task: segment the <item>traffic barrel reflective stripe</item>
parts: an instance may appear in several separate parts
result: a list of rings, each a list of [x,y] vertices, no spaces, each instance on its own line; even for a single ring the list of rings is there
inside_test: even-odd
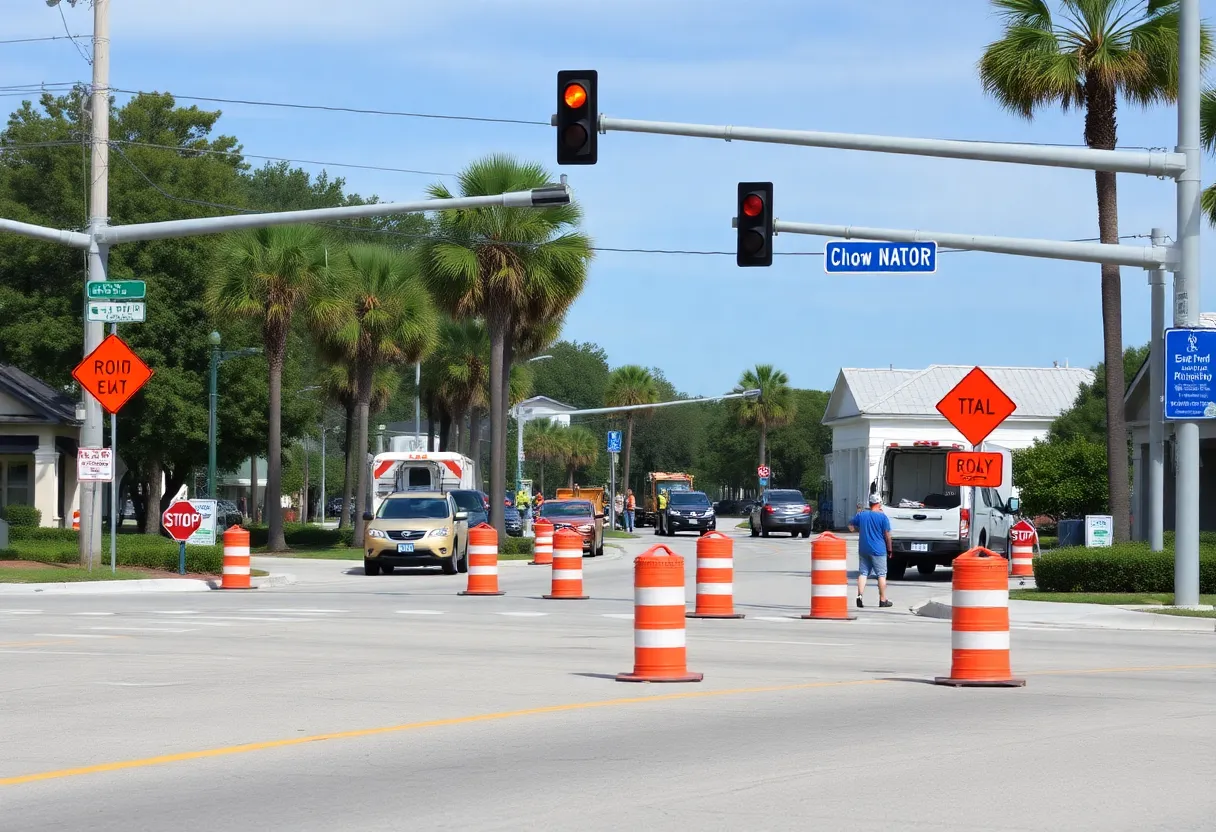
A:
[[[250,546],[250,536],[248,531],[238,526],[232,526],[223,532],[223,558],[221,584],[220,589],[251,589]]]
[[[701,618],[744,618],[743,614],[735,613],[733,606],[733,540],[722,532],[713,531],[700,537],[697,542],[696,597],[695,611],[688,613],[686,617]]]
[[[534,539],[534,556],[531,565],[550,565],[553,561],[553,543],[554,527],[552,523],[542,518],[533,523]]]
[[[587,600],[589,596],[583,594],[583,539],[581,535],[569,529],[558,529],[554,535],[552,562],[552,582],[551,593],[542,597],[549,599]]]
[[[811,598],[810,613],[801,618],[813,619],[855,620],[855,616],[849,613],[848,596],[847,546],[845,540],[829,532],[824,532],[811,543]]]
[[[71,527],[73,530],[80,531],[80,513],[77,509],[72,512],[72,523]]]
[[[498,596],[506,593],[499,590],[498,577],[498,539],[496,530],[485,522],[470,529],[467,547],[468,569],[468,578],[467,589],[457,593],[462,596]],[[455,551],[452,556],[456,558],[459,554]]]
[[[704,674],[688,672],[686,664],[685,581],[684,559],[662,544],[650,548],[635,560],[634,671],[617,675],[617,681],[642,682],[700,682]]]
[[[1011,529],[1011,569],[1010,574],[1015,577],[1034,577],[1034,559],[1036,555],[1036,545],[1038,541],[1037,530],[1025,531],[1015,528]]]
[[[1008,567],[1003,557],[985,548],[975,548],[954,559],[952,591],[952,663],[950,676],[935,679],[936,683],[955,686],[984,686],[1005,687],[1024,686],[1025,680],[1012,677],[1010,658]]]

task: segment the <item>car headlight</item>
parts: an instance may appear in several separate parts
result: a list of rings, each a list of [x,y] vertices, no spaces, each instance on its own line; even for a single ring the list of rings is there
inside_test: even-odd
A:
[[[594,527],[589,524],[585,524],[577,527],[579,532],[586,534],[590,533]]]
[[[674,516],[680,516],[681,512],[679,510],[673,509],[669,509],[668,511],[669,515]]]
[[[366,533],[368,538],[386,539],[386,534],[384,531],[377,529],[368,529]]]
[[[449,535],[450,531],[448,527],[441,527],[432,530],[427,533],[426,537],[445,537]]]

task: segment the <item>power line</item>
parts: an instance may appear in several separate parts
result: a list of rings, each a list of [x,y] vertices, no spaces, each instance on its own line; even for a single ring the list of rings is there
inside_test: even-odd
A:
[[[90,36],[80,35],[74,35],[70,34],[59,36],[53,36],[0,40],[0,45],[30,43],[54,41],[68,39],[86,39]]]
[[[449,177],[456,177],[458,174],[433,171],[351,163],[320,161],[254,154],[241,151],[225,151],[203,148],[195,148],[126,140],[112,140],[111,144],[121,143],[130,146],[163,149],[184,153],[216,155],[248,158],[332,167],[341,167],[419,175]]]
[[[59,12],[63,25],[66,37],[72,40],[72,44],[80,55],[88,64],[92,65],[93,60],[76,40],[78,36],[74,36],[70,31],[61,3],[55,6]]]

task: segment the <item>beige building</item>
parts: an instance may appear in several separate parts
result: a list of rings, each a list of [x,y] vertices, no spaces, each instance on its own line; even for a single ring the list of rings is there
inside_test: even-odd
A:
[[[12,505],[30,505],[41,511],[41,525],[45,527],[71,527],[73,514],[79,507],[79,492],[76,476],[76,458],[82,414],[78,412],[76,399],[11,366],[0,364],[0,508]]]

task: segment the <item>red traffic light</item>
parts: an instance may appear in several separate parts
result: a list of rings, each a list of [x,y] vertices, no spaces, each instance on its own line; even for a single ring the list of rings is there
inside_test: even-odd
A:
[[[742,210],[745,215],[751,217],[759,216],[764,211],[764,202],[762,198],[755,194],[750,194],[743,199]]]
[[[575,83],[571,83],[566,86],[563,95],[563,100],[568,107],[575,109],[581,108],[586,102],[588,97],[586,89],[582,85]]]

